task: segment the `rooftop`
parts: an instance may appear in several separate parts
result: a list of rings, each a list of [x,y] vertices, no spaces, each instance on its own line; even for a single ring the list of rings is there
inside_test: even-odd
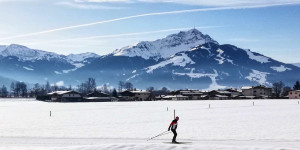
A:
[[[60,95],[72,92],[75,92],[73,91],[55,91],[47,94],[50,95],[56,94]]]

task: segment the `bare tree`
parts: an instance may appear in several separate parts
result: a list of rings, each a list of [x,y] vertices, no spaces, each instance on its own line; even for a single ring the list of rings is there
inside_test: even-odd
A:
[[[276,98],[279,98],[281,96],[282,90],[284,86],[284,84],[281,80],[280,82],[273,83],[273,87],[272,87],[274,92],[276,96]]]
[[[152,92],[154,91],[154,87],[151,86],[147,88],[147,91]]]
[[[131,91],[133,90],[133,84],[129,82],[126,82],[124,86],[126,90]]]
[[[118,91],[121,92],[122,92],[125,85],[126,84],[122,81],[119,81],[118,86]]]
[[[88,78],[88,81],[86,82],[87,88],[87,92],[90,92],[95,91],[96,87],[96,80],[93,78]]]

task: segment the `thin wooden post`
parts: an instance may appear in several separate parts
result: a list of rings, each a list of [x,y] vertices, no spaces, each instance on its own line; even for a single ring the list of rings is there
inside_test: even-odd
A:
[[[254,107],[254,103],[253,101],[253,105]]]
[[[168,112],[168,108],[167,106],[167,110]]]
[[[52,115],[50,110],[50,112],[50,118]]]
[[[174,120],[175,118],[175,108],[174,110]]]
[[[210,108],[210,103],[209,105],[209,110]]]
[[[299,105],[299,100],[298,103]]]

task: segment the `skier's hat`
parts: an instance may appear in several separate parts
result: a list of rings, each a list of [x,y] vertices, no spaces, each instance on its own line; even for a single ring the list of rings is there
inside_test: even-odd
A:
[[[179,117],[177,115],[175,119],[178,120],[179,120]]]

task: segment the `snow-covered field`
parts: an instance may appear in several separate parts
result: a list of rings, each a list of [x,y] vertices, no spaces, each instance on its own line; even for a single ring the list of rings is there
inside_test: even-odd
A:
[[[297,100],[267,100],[211,101],[167,101],[145,102],[122,102],[100,103],[49,103],[30,100],[20,100],[0,99],[0,150],[22,150],[26,149],[35,150],[74,150],[125,149],[160,150],[165,149],[196,150],[200,149],[207,150],[224,150],[261,150],[300,149],[300,106]],[[180,117],[178,129],[178,136],[177,140],[181,142],[187,142],[184,144],[169,144],[173,135],[171,133],[153,140],[147,141],[147,139],[167,130],[169,124],[173,118],[173,109],[176,109],[176,114]],[[48,114],[52,111],[52,117]],[[207,107],[211,105],[210,109]]]

